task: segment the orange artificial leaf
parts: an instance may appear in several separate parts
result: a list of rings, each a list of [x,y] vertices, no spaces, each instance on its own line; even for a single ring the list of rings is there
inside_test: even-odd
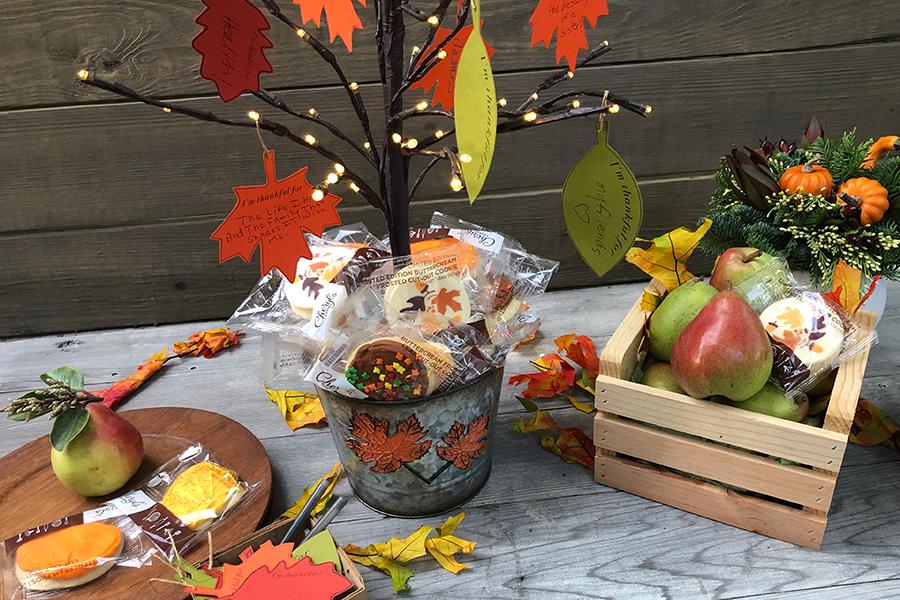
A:
[[[834,269],[832,277],[832,290],[822,295],[827,299],[841,306],[851,315],[860,309],[873,292],[880,278],[878,276],[874,277],[865,293],[861,295],[862,289],[862,276],[861,271],[850,266],[841,258]]]
[[[345,441],[348,447],[364,462],[373,462],[372,471],[379,473],[391,473],[400,469],[402,465],[419,459],[427,453],[431,446],[431,440],[419,441],[427,434],[414,414],[397,424],[394,434],[389,433],[390,424],[388,420],[354,412],[351,421],[352,425],[350,433],[357,439],[350,438]]]
[[[558,350],[565,353],[566,357],[585,369],[587,371],[586,376],[591,379],[596,379],[599,372],[599,359],[597,351],[592,340],[588,336],[572,334],[566,334],[555,339],[554,341],[557,346]]]
[[[626,260],[660,282],[670,291],[691,280],[693,276],[687,269],[686,262],[712,224],[711,220],[707,218],[694,232],[682,227],[650,240],[638,238],[638,242],[648,242],[652,245],[646,249],[635,246],[627,251]]]
[[[431,104],[435,106],[441,105],[446,112],[453,109],[456,76],[462,51],[473,30],[474,25],[468,25],[460,29],[461,30],[441,48],[447,52],[447,56],[438,62],[418,81],[411,86],[426,93],[434,88]],[[447,28],[438,28],[433,43],[421,52],[425,56],[443,44],[454,30]],[[489,57],[493,57],[495,50],[485,42],[485,46]]]
[[[194,356],[202,356],[207,359],[210,358],[223,349],[239,344],[239,332],[222,327],[199,332],[192,334],[186,342],[176,342],[173,346],[173,351],[180,357],[190,354]]]
[[[570,364],[557,354],[548,354],[540,357],[541,364],[537,366],[543,370],[537,373],[530,373],[512,376],[507,383],[511,385],[520,385],[527,382],[527,387],[522,396],[529,399],[538,397],[552,398],[562,394],[574,385],[575,379],[575,369]]]
[[[122,402],[154,374],[161,369],[168,359],[169,355],[167,350],[161,350],[150,357],[150,359],[138,367],[136,371],[104,390],[91,392],[103,398],[102,404],[113,409]]]
[[[464,470],[470,466],[471,462],[479,457],[487,445],[487,440],[489,420],[489,415],[485,414],[472,421],[467,427],[455,420],[449,432],[442,439],[448,446],[437,446],[436,451],[441,458],[458,468]]]
[[[299,6],[303,23],[313,22],[317,27],[321,27],[321,18],[324,11],[329,30],[330,41],[333,44],[337,36],[341,38],[348,50],[352,52],[352,37],[355,30],[363,28],[359,17],[353,5],[353,0],[293,0],[294,5]],[[365,0],[357,0],[362,7],[366,6]]]
[[[564,462],[581,465],[593,471],[596,449],[591,438],[582,429],[561,427],[548,412],[540,409],[532,402],[523,398],[519,398],[524,408],[533,414],[531,421],[521,420],[512,427],[512,431],[521,433],[541,431],[541,445],[544,449],[553,453],[560,457]]]
[[[575,2],[568,0],[538,0],[538,4],[529,20],[533,28],[531,43],[533,47],[542,42],[548,49],[555,32],[556,36],[556,63],[560,64],[564,58],[569,66],[570,71],[575,72],[579,50],[588,50],[588,43],[585,31],[585,20],[594,29],[599,18],[608,14],[607,0],[582,0]]]
[[[260,248],[260,273],[264,274],[277,267],[289,281],[294,281],[299,258],[313,258],[302,230],[318,235],[323,235],[326,226],[341,224],[336,208],[340,201],[338,196],[328,193],[320,202],[312,199],[313,188],[306,179],[307,167],[302,168],[285,179],[276,179],[274,150],[267,150],[263,156],[267,182],[263,185],[235,187],[236,205],[210,238],[219,241],[219,262],[239,256],[248,263],[258,245]]]

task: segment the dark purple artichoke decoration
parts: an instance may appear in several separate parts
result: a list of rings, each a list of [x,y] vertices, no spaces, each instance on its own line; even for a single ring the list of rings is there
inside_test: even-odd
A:
[[[801,146],[806,148],[816,140],[825,137],[825,129],[816,117],[812,115],[804,131],[801,141]]]
[[[742,202],[760,211],[768,210],[767,197],[778,192],[780,187],[765,158],[761,156],[755,151],[748,148],[742,149],[734,148],[730,154],[724,157],[739,186],[735,191],[739,194]]]
[[[795,142],[790,142],[784,139],[783,138],[776,143],[770,142],[767,137],[760,141],[760,147],[755,152],[764,158],[769,158],[774,152],[791,153],[795,151],[797,146]]]

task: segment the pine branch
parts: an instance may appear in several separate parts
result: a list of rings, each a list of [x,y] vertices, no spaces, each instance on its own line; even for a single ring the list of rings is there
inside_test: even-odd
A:
[[[320,57],[329,64],[338,77],[349,98],[369,144],[369,150],[377,163],[380,159],[371,129],[368,115],[362,98],[358,92],[358,86],[347,79],[334,54],[316,38],[307,31],[296,24],[282,12],[275,0],[261,0],[266,9],[276,18],[290,27],[297,33],[298,37],[312,47]]]

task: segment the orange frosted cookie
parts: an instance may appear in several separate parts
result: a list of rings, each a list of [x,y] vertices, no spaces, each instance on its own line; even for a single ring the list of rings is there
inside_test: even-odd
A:
[[[108,571],[123,550],[123,535],[117,527],[101,523],[90,523],[68,527],[42,536],[23,544],[17,549],[15,559],[16,576],[24,588],[35,590],[52,590],[74,587],[96,579]]]
[[[243,494],[243,489],[234,473],[218,464],[206,461],[193,465],[174,479],[160,502],[189,527],[196,529],[205,527],[236,503]]]

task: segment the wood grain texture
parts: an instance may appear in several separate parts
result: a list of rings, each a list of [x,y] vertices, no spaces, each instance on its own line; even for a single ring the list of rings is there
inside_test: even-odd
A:
[[[264,446],[239,423],[208,411],[183,408],[152,408],[122,412],[123,416],[140,430],[145,439],[145,457],[141,469],[123,489],[133,489],[152,474],[154,470],[179,454],[190,445],[202,440],[204,448],[248,481],[259,486],[227,516],[229,527],[215,527],[214,551],[223,550],[256,529],[266,515],[271,495],[272,471]],[[0,518],[0,539],[6,539],[25,529],[45,524],[66,516],[96,507],[110,497],[86,499],[65,488],[54,475],[50,462],[50,445],[48,437],[42,437],[12,452],[0,460],[0,504],[3,508]],[[71,599],[116,600],[136,594],[152,600],[182,600],[184,591],[176,586],[147,586],[149,577],[169,578],[172,572],[167,564],[156,559],[140,569],[116,568],[109,575],[65,593]],[[201,541],[184,556],[193,562],[206,555],[206,545]],[[4,576],[0,581],[0,593],[4,598],[14,596],[13,588],[2,591],[4,585],[13,585]]]
[[[14,57],[0,74],[0,107],[69,104],[108,99],[103,93],[76,85],[71,74],[81,66],[105,72],[146,93],[167,96],[210,94],[213,87],[197,75],[198,58],[189,45],[198,28],[193,21],[201,9],[200,3],[138,0],[114,7],[100,0],[88,0],[76,3],[51,0],[37,7],[28,0],[8,0],[3,7],[4,34],[0,36],[0,53]],[[900,37],[900,21],[885,0],[853,6],[837,0],[820,1],[812,12],[804,2],[775,0],[728,2],[705,0],[666,2],[611,0],[610,15],[601,20],[600,31],[589,35],[593,44],[608,37],[616,49],[611,62],[641,61],[756,52],[773,52],[875,41]],[[553,49],[531,48],[529,18],[533,3],[498,0],[484,5],[485,36],[497,51],[492,61],[495,72],[554,65]],[[300,45],[290,29],[271,19],[272,28],[268,33],[276,47],[267,53],[277,72],[263,77],[263,84],[271,88],[333,84],[336,80],[332,72],[306,48]],[[371,7],[358,9],[365,29],[355,35],[352,55],[338,42],[333,49],[350,77],[360,81],[373,81],[376,73],[372,38],[373,12]],[[424,38],[423,26],[410,25],[409,46]],[[278,2],[291,18],[299,22],[299,11],[287,0]],[[317,36],[327,43],[325,24]],[[697,26],[700,22],[715,23],[715,28]],[[780,18],[770,19],[774,10]],[[802,22],[803,36],[797,33]]]
[[[828,406],[823,425],[825,429],[848,435],[853,421],[865,372],[868,357],[869,349],[865,348],[850,360],[845,363],[838,372]],[[859,313],[860,328],[854,335],[851,344],[863,344],[868,342],[868,338],[875,329],[876,322],[875,315],[864,310]]]

